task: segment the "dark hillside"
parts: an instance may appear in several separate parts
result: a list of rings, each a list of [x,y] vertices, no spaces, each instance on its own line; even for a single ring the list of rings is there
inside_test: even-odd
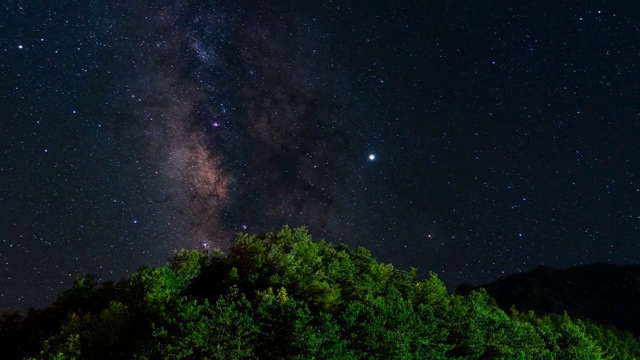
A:
[[[501,308],[507,310],[513,305],[521,311],[532,310],[539,314],[556,313],[562,314],[565,310],[572,317],[585,318],[604,325],[612,325],[620,329],[629,331],[636,335],[640,335],[640,265],[617,265],[606,263],[596,263],[567,269],[558,269],[545,266],[540,266],[528,272],[512,275],[482,286],[496,301]],[[465,293],[475,287],[460,287],[457,293]]]

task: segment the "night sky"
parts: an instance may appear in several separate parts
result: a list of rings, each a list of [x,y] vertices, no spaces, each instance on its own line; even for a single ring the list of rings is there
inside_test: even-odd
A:
[[[464,282],[480,284],[543,264],[561,268],[591,262],[640,263],[640,19],[634,10],[594,1],[578,6],[554,2],[554,7],[521,1],[487,3],[476,1],[370,1],[352,5],[342,1],[41,1],[12,0],[0,8],[0,111],[0,310],[47,306],[78,277],[90,272],[103,280],[124,278],[144,264],[160,266],[179,248],[229,248],[238,232],[277,231],[283,224],[306,225],[315,238],[369,248],[377,259],[400,268],[417,267],[420,275],[436,272],[451,289]]]

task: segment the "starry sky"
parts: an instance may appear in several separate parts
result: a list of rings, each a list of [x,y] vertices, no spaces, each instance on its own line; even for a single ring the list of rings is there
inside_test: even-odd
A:
[[[90,272],[105,280],[126,277],[142,265],[161,265],[179,248],[229,248],[238,232],[275,231],[285,224],[306,226],[316,238],[370,249],[375,258],[400,268],[417,267],[422,276],[433,270],[451,289],[462,283],[480,284],[542,264],[563,267],[598,261],[640,263],[640,19],[634,9],[595,0],[579,5],[558,2],[552,8],[538,2],[416,1],[220,1],[186,0],[130,1],[11,1],[0,8],[0,121],[0,310],[47,306],[78,277]]]

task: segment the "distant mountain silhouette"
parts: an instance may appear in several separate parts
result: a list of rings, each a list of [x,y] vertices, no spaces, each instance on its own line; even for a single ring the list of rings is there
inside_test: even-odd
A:
[[[533,310],[540,315],[552,312],[562,314],[565,310],[572,317],[585,318],[604,325],[612,325],[621,330],[626,330],[640,337],[640,265],[616,265],[602,262],[565,269],[560,269],[544,266],[540,266],[528,272],[511,275],[480,287],[485,288],[503,310],[509,310],[513,304],[520,311]],[[461,285],[455,292],[465,294],[478,287],[470,285]]]

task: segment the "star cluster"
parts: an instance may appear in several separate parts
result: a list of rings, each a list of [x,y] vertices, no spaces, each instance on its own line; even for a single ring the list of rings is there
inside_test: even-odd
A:
[[[640,101],[640,21],[628,16],[629,10],[604,3],[587,6],[559,5],[551,9],[540,4],[494,5],[453,2],[391,4],[376,1],[361,5],[328,1],[291,3],[175,1],[150,2],[98,1],[73,5],[53,2],[43,7],[15,1],[5,6],[0,15],[4,36],[2,42],[2,160],[0,164],[0,310],[47,305],[77,277],[90,272],[106,280],[126,276],[143,264],[160,265],[179,247],[228,248],[237,232],[274,231],[284,224],[305,225],[320,239],[370,248],[376,258],[400,267],[416,266],[422,275],[434,270],[450,287],[465,282],[480,283],[542,264],[562,267],[601,260],[623,263],[640,262]]]

